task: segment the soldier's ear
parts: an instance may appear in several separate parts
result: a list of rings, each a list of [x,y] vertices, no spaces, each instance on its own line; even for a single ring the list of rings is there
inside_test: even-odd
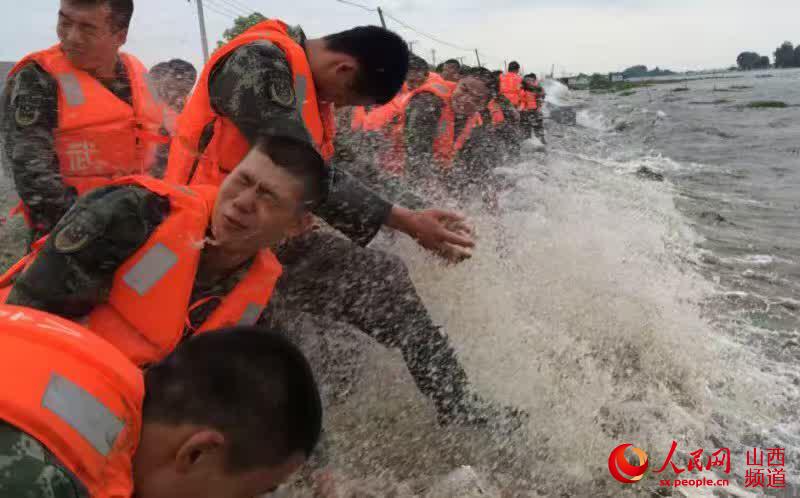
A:
[[[127,41],[128,33],[128,28],[125,28],[120,30],[114,35],[116,39],[118,45],[120,46],[124,45]]]

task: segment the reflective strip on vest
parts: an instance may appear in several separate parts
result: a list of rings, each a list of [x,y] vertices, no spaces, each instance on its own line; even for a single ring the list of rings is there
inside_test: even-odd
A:
[[[77,77],[74,73],[65,73],[58,76],[59,83],[69,106],[79,106],[84,104],[86,99]]]
[[[178,261],[178,256],[171,250],[162,243],[158,243],[145,253],[141,260],[128,271],[123,278],[124,282],[133,289],[142,297],[157,283],[163,278],[166,274]]]
[[[123,421],[118,418],[104,405],[88,392],[64,377],[53,374],[43,397],[42,406],[55,414],[90,443],[95,450],[105,457],[109,455],[125,425]]]
[[[306,99],[306,77],[303,75],[297,75],[296,77],[295,88],[296,102],[298,113],[303,117],[303,112]]]
[[[236,325],[245,326],[251,326],[256,324],[263,310],[263,307],[259,305],[254,303],[247,304],[247,306],[238,324]]]

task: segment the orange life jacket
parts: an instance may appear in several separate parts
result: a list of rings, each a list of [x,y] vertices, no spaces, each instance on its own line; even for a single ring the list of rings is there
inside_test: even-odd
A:
[[[451,91],[455,89],[458,84],[457,82],[453,82],[451,81],[445,80],[443,76],[433,71],[429,73],[429,82],[437,83],[442,84],[448,87]]]
[[[87,490],[91,498],[127,498],[133,495],[132,464],[141,433],[144,382],[140,370],[112,345],[72,322],[28,308],[0,305],[0,419],[23,431],[41,443],[73,474]]]
[[[413,97],[422,93],[432,93],[447,103],[452,92],[450,87],[438,81],[442,77],[432,78],[436,73],[431,72],[427,81],[419,87],[400,96],[385,107],[385,114],[369,121],[369,126],[375,129],[380,129],[386,134],[388,145],[379,155],[379,163],[386,171],[399,176],[404,172],[406,159],[405,150],[405,133],[407,108]]]
[[[143,365],[157,361],[173,351],[182,338],[188,323],[189,311],[210,299],[197,303],[190,302],[202,249],[217,192],[215,187],[200,187],[193,190],[146,177],[131,177],[113,183],[123,185],[136,184],[170,200],[170,214],[156,229],[144,245],[116,271],[108,302],[95,307],[84,320],[90,329],[119,348],[136,364]],[[231,325],[254,325],[269,300],[282,268],[274,254],[267,249],[258,254],[246,275],[227,296],[214,296],[222,302],[196,332],[201,333]],[[40,241],[32,254],[16,265],[0,279],[2,301],[6,302],[15,275],[23,271],[35,259],[44,244]]]
[[[516,107],[520,105],[523,77],[516,73],[507,72],[500,76],[500,92],[507,97],[512,104]]]
[[[439,167],[444,170],[450,170],[453,166],[453,162],[458,152],[462,149],[476,127],[483,125],[483,121],[479,113],[473,114],[467,121],[461,132],[456,137],[455,132],[455,114],[450,104],[450,100],[448,97],[446,106],[443,109],[437,129],[438,131],[434,141],[434,160]]]
[[[351,118],[351,129],[353,132],[362,131],[364,130],[366,117],[367,117],[367,111],[365,107],[361,106],[357,106],[353,108]]]
[[[90,74],[75,67],[61,49],[60,44],[46,50],[28,55],[13,68],[10,74],[14,75],[25,65],[34,62],[56,80],[58,88],[58,125],[54,132],[55,148],[63,181],[77,190],[79,194],[107,184],[113,179],[134,174],[148,174],[154,163],[157,145],[169,141],[158,133],[163,119],[161,104],[142,63],[129,54],[121,53],[120,58],[125,66],[132,90],[132,106],[119,99]]]
[[[539,96],[537,93],[526,90],[522,90],[522,97],[520,102],[519,109],[522,111],[536,110],[539,106],[538,100]]]
[[[313,77],[304,48],[289,36],[287,25],[278,20],[269,20],[257,24],[214,53],[202,72],[197,86],[178,121],[178,131],[173,140],[165,179],[180,184],[203,184],[218,185],[244,158],[251,146],[245,137],[230,119],[217,113],[211,105],[209,91],[209,78],[217,64],[229,54],[240,47],[261,40],[270,41],[282,50],[286,56],[294,76],[295,104],[302,115],[305,126],[315,146],[326,161],[331,159],[334,153],[335,119],[332,104],[319,103]],[[213,124],[213,135],[207,147],[201,153],[199,149],[202,133],[209,124]]]
[[[489,111],[494,125],[499,125],[505,122],[505,117],[502,109],[500,105],[494,99],[489,102],[488,107]]]

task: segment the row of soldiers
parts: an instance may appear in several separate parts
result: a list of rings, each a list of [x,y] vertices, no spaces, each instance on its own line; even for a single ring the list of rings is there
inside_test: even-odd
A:
[[[0,495],[64,497],[252,497],[274,489],[307,460],[319,440],[322,408],[330,403],[315,384],[342,380],[324,370],[343,359],[331,358],[310,367],[305,357],[317,355],[312,337],[367,338],[400,351],[420,391],[433,401],[440,423],[518,430],[528,420],[525,412],[490,401],[474,391],[445,333],[433,322],[399,257],[366,247],[382,227],[402,232],[445,259],[457,262],[468,258],[475,243],[464,216],[443,209],[409,208],[379,195],[337,164],[334,107],[392,105],[405,83],[408,100],[403,136],[423,120],[418,102],[438,98],[438,124],[446,127],[422,153],[421,138],[410,138],[414,150],[403,169],[422,168],[425,162],[448,172],[464,146],[465,129],[476,129],[496,78],[479,67],[438,81],[412,57],[403,39],[387,30],[369,25],[314,39],[278,20],[263,21],[215,52],[196,81],[184,62],[172,61],[149,72],[133,55],[122,52],[134,10],[132,0],[62,0],[58,13],[58,45],[26,56],[12,71],[2,97],[3,162],[13,178],[32,237],[31,250],[0,279],[0,469]],[[159,88],[161,79],[180,79],[183,90]],[[334,230],[318,230],[316,219],[323,219]],[[397,126],[396,116],[385,122],[390,130]]]

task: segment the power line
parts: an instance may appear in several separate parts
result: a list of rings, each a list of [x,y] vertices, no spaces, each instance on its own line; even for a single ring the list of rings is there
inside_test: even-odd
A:
[[[217,3],[215,3],[209,0],[203,0],[205,7],[210,10],[222,16],[228,17],[232,19],[239,17],[239,13],[231,11],[230,9],[223,6]]]
[[[354,2],[347,0],[336,0],[337,2],[353,6],[369,12],[377,12],[377,8],[371,8],[362,4]]]
[[[219,0],[203,0],[210,4],[214,7],[224,12],[228,15],[235,17],[241,16],[240,12],[226,5],[219,3],[218,4]]]
[[[232,14],[228,12],[225,12],[216,7],[211,3],[206,0],[202,0],[207,3],[204,4],[205,9],[209,10],[230,20],[234,19],[239,15]]]
[[[251,13],[258,12],[258,10],[238,0],[227,0],[230,2],[234,4],[236,4],[243,10],[247,11]]]
[[[249,9],[245,9],[231,2],[231,0],[215,0],[223,3],[225,8],[232,11],[237,13],[237,14],[242,16],[246,16],[255,11],[249,11]]]
[[[464,51],[472,52],[474,49],[461,46],[445,41],[433,35],[427,33],[416,28],[397,18],[389,12],[384,10],[384,14],[390,19],[402,26],[422,36],[440,44],[459,50]]]

